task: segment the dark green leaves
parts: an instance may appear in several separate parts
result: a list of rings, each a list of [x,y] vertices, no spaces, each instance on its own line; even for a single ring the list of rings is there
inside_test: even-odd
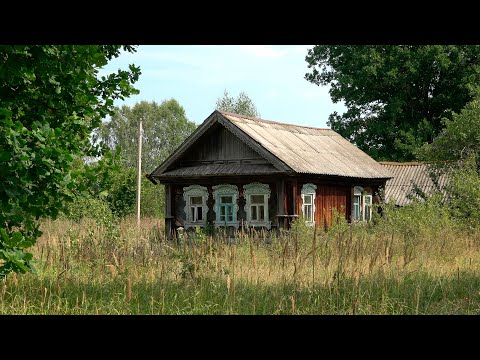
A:
[[[306,58],[310,72],[305,75],[306,80],[318,85],[329,85],[331,98],[335,102],[344,101],[348,111],[341,115],[331,114],[328,122],[332,129],[354,142],[362,149],[378,160],[389,160],[400,161],[413,160],[417,149],[423,144],[431,141],[439,134],[443,127],[442,118],[452,119],[452,112],[459,112],[471,98],[470,87],[480,81],[480,74],[478,70],[480,63],[480,46],[410,45],[341,46],[321,45],[310,49]]]
[[[97,156],[102,153],[99,145],[92,145],[90,138],[93,131],[101,125],[101,119],[113,111],[113,99],[127,97],[135,91],[132,85],[140,74],[139,68],[130,66],[129,70],[121,70],[106,77],[104,81],[96,78],[97,68],[120,54],[121,46],[113,45],[96,46],[76,45],[45,45],[37,46],[22,45],[18,46],[0,46],[0,184],[0,229],[2,233],[0,248],[0,275],[13,271],[27,272],[31,255],[22,251],[33,244],[40,235],[38,220],[43,217],[55,217],[64,206],[65,202],[71,201],[78,184],[71,175],[73,160],[85,156]],[[126,51],[135,52],[135,47],[125,47]]]

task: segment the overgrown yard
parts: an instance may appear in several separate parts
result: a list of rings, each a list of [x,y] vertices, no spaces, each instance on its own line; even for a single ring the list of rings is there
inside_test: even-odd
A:
[[[289,233],[266,240],[263,234],[239,235],[234,243],[221,236],[213,237],[198,232],[195,241],[164,242],[161,220],[144,219],[140,231],[131,218],[118,223],[98,224],[87,218],[79,223],[66,220],[46,221],[42,224],[43,235],[33,249],[36,273],[10,274],[0,285],[0,313],[5,314],[480,314],[480,232],[461,229],[441,214],[435,218],[415,219],[415,212],[409,211],[372,226],[361,225],[353,226],[340,222],[328,232],[297,225]]]

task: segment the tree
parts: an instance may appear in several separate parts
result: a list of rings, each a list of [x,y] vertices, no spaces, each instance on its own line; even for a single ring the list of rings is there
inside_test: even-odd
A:
[[[93,130],[101,126],[101,119],[113,112],[113,102],[138,92],[133,86],[140,74],[140,68],[130,64],[128,70],[123,70],[98,78],[98,70],[120,54],[121,50],[134,53],[136,49],[132,46],[102,45],[24,45],[20,46],[0,46],[0,184],[0,276],[4,276],[10,272],[25,272],[32,269],[31,263],[32,255],[26,251],[41,234],[38,221],[45,216],[55,218],[64,207],[65,202],[72,200],[79,185],[76,181],[79,174],[71,169],[75,158],[85,156],[98,156],[102,154],[102,146],[93,144],[90,138]]]
[[[477,161],[480,168],[480,88],[474,91],[475,97],[458,113],[453,113],[453,119],[443,118],[443,124],[444,128],[438,136],[430,143],[425,144],[418,150],[418,157],[423,160],[432,161],[454,161],[463,160],[473,156]]]
[[[230,112],[246,116],[255,117],[261,117],[255,106],[253,102],[245,92],[241,91],[236,99],[228,94],[227,89],[224,92],[223,98],[219,98],[216,103],[216,109],[222,111]]]
[[[138,121],[142,119],[143,130],[142,139],[142,169],[146,172],[151,172],[171,154],[196,128],[196,124],[187,119],[184,108],[174,99],[164,101],[159,105],[155,102],[142,101],[131,107],[125,105],[120,108],[116,108],[111,120],[103,125],[100,134],[100,139],[104,141],[108,147],[114,150],[119,147],[123,166],[136,169],[138,149]]]
[[[443,171],[447,171],[449,180],[445,190],[448,196],[451,213],[456,220],[467,225],[471,230],[480,227],[480,87],[471,92],[475,97],[458,113],[453,113],[453,119],[443,118],[444,128],[432,143],[424,144],[417,153],[420,159],[434,162],[434,167]]]
[[[373,157],[380,160],[406,161],[414,159],[416,150],[426,142],[430,142],[439,134],[443,127],[442,118],[452,119],[452,113],[460,111],[472,97],[470,92],[471,86],[480,80],[480,46],[426,46],[422,45],[388,46],[342,46],[320,45],[309,50],[306,60],[311,71],[304,76],[307,80],[318,85],[331,85],[330,94],[333,102],[344,101],[348,111],[341,115],[336,112],[330,115],[328,124],[331,128],[350,140]]]

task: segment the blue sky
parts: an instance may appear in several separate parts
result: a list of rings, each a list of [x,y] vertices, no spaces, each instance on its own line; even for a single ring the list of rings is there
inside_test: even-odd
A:
[[[235,98],[242,90],[253,100],[262,118],[277,121],[316,127],[326,127],[329,114],[336,110],[341,113],[346,109],[341,103],[333,104],[328,93],[329,88],[317,86],[305,80],[304,75],[308,70],[305,58],[308,48],[313,47],[306,45],[167,45],[140,45],[135,54],[123,53],[109,63],[99,74],[114,72],[119,68],[126,69],[130,63],[140,66],[142,73],[136,87],[140,90],[140,94],[132,96],[124,101],[115,101],[116,106],[131,105],[143,100],[160,102],[174,97],[185,109],[188,119],[198,124],[202,123],[214,110],[217,99],[223,95],[225,89]]]

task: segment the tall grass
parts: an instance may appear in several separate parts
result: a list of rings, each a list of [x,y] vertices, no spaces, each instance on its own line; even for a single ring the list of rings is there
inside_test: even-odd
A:
[[[339,217],[328,232],[296,223],[290,231],[277,236],[259,232],[239,232],[233,242],[225,236],[212,237],[200,232],[188,239],[180,238],[173,242],[163,240],[163,220],[143,219],[141,229],[136,228],[134,219],[126,219],[118,223],[100,224],[87,218],[78,223],[66,220],[46,221],[42,224],[43,235],[33,249],[36,273],[21,275],[11,274],[0,282],[0,314],[440,314],[451,313],[480,314],[480,232],[464,230],[439,210],[426,204],[418,204],[409,209],[386,209],[383,217],[374,219],[374,223],[349,225]]]

